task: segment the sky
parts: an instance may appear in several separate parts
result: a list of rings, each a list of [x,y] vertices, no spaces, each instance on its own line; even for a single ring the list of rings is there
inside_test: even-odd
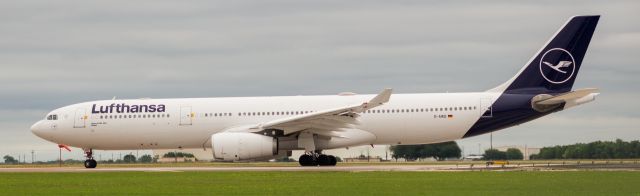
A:
[[[493,133],[493,146],[518,145],[536,147],[615,139],[640,140],[639,86],[640,76],[640,1],[483,1],[481,5],[474,1],[344,1],[336,0],[316,1],[294,0],[254,1],[69,1],[26,1],[10,0],[0,2],[0,155],[27,156],[29,162],[32,149],[38,161],[58,158],[56,145],[36,137],[28,128],[52,109],[80,102],[116,98],[169,98],[337,94],[341,92],[376,93],[387,87],[393,88],[395,93],[423,93],[484,91],[500,84],[513,76],[570,16],[584,14],[598,14],[602,16],[576,81],[574,88],[598,87],[602,93],[595,102],[555,114],[515,127]],[[489,134],[456,141],[470,154],[489,147]],[[82,151],[75,149],[65,157],[81,159]],[[356,154],[371,150],[380,153],[381,147],[343,153]]]

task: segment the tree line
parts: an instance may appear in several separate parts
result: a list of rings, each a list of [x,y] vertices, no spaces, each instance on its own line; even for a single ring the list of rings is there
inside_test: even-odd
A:
[[[393,153],[392,157],[395,159],[402,158],[406,160],[411,161],[427,158],[433,158],[437,160],[444,160],[448,158],[454,158],[459,159],[461,156],[461,150],[455,141],[451,141],[449,142],[437,143],[433,144],[413,145],[403,145],[391,146],[390,149]]]
[[[439,161],[450,158],[457,159],[461,158],[461,150],[455,141],[447,142],[431,144],[415,145],[404,145],[392,146],[391,149],[393,153],[392,157],[396,159],[403,158],[408,161],[413,161],[426,158],[433,158]],[[500,151],[496,149],[488,149],[483,156],[483,160],[522,160],[524,156],[520,150],[516,148],[510,148],[505,151]]]
[[[158,161],[150,155],[146,154],[138,158],[131,154],[128,154],[123,157],[123,159],[111,160],[104,160],[100,162],[105,163],[137,163],[135,162],[144,163],[150,163]],[[20,162],[14,158],[15,157],[9,155],[5,155],[3,158],[5,164],[19,164]],[[38,161],[34,163],[41,164],[48,164],[57,163],[60,161],[58,160],[52,160],[48,161]],[[64,163],[81,163],[85,161],[83,160],[65,159],[67,160],[63,160]]]
[[[485,154],[483,155],[483,159],[486,160],[523,160],[524,157],[522,152],[519,149],[515,148],[509,148],[505,151],[500,151],[496,149],[489,149],[485,150]]]
[[[529,159],[615,159],[636,158],[640,158],[640,141],[636,140],[628,142],[618,139],[614,141],[598,141],[587,143],[580,143],[569,145],[558,145],[551,147],[545,147],[541,149],[539,154],[531,155]]]
[[[194,155],[190,153],[178,152],[168,152],[163,155],[163,158],[184,158],[182,157],[191,158],[195,158],[195,156]]]

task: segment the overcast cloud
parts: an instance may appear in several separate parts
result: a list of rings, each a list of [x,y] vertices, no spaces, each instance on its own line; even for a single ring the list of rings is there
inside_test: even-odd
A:
[[[55,108],[79,102],[102,99],[151,97],[156,98],[336,94],[340,92],[375,93],[386,87],[393,87],[396,93],[483,91],[499,84],[511,77],[571,15],[602,14],[601,19],[574,88],[599,87],[602,92],[597,101],[574,109],[551,115],[527,124],[494,133],[494,146],[515,145],[542,146],[615,139],[636,140],[640,137],[639,93],[637,86],[640,82],[640,14],[638,1],[538,1],[527,3],[508,1],[459,2],[421,1],[304,1],[297,0],[253,1],[15,1],[0,1],[0,154],[20,154],[35,150],[39,153],[38,159],[54,159],[57,155],[55,146],[31,134],[28,127]],[[488,135],[458,141],[468,153],[477,152],[478,144],[488,147]],[[77,149],[73,156],[82,157]]]

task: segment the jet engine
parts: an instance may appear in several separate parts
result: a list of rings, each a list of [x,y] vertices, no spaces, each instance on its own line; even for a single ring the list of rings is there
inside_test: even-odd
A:
[[[262,135],[254,133],[242,132],[224,132],[211,135],[211,139],[213,152],[214,157],[218,160],[229,161],[254,160],[269,158],[278,155],[278,139],[275,137]]]

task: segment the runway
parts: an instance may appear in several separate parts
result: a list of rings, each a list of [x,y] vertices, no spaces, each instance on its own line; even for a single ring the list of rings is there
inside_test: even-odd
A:
[[[432,165],[409,165],[405,164],[389,165],[348,165],[328,166],[310,167],[288,166],[205,166],[183,167],[138,167],[134,166],[128,167],[114,167],[109,165],[92,169],[87,169],[81,166],[75,167],[12,167],[0,168],[0,172],[100,172],[182,172],[205,171],[209,172],[238,171],[278,171],[289,172],[322,171],[355,172],[380,171],[431,172],[432,171],[439,172],[483,171],[568,171],[587,170],[610,171],[640,171],[640,165],[636,164],[585,164],[581,165],[552,163],[553,164],[521,165],[520,164],[503,166],[499,165],[486,166],[478,164],[474,166],[465,164],[456,165],[454,164]]]
[[[370,165],[368,166],[339,166],[317,167],[233,167],[106,167],[90,169],[79,167],[51,167],[29,168],[0,168],[0,172],[132,172],[136,171],[141,172],[176,172],[199,171],[293,171],[332,171],[353,172],[376,171],[460,171],[469,170],[469,167],[462,168],[462,166],[458,167],[455,165]],[[477,169],[486,169],[488,168],[483,167]],[[498,167],[491,167],[489,169],[494,168],[498,169]]]

